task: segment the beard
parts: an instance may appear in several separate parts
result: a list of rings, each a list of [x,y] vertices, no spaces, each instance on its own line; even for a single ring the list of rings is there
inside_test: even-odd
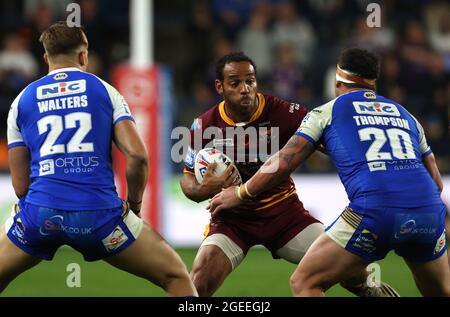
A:
[[[230,103],[233,112],[245,118],[250,119],[250,117],[256,109],[257,107],[257,101],[256,96],[253,98],[244,98],[235,103]]]

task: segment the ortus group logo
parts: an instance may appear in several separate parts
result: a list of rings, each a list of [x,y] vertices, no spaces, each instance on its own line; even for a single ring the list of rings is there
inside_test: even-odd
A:
[[[99,157],[93,156],[88,157],[68,157],[55,159],[47,159],[39,162],[40,167],[39,170],[39,176],[42,176],[55,174],[55,166],[58,172],[66,174],[71,173],[77,174],[84,173],[92,173],[96,167],[100,165],[99,161]]]
[[[79,80],[66,82],[61,82],[47,85],[39,86],[37,89],[37,97],[39,100],[58,97],[76,94],[83,93],[86,91],[86,82],[83,78],[83,80]]]
[[[71,157],[59,158],[55,160],[56,167],[61,169],[63,173],[67,174],[70,173],[80,174],[81,173],[92,173],[94,170],[94,168],[100,165],[99,161],[99,157],[93,156],[88,157]]]

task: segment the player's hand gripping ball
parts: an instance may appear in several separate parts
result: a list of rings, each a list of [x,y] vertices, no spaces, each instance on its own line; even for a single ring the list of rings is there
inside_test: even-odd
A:
[[[222,152],[216,149],[212,148],[204,148],[197,153],[195,160],[194,166],[195,176],[199,184],[203,183],[203,179],[207,169],[208,165],[214,162],[218,163],[213,174],[219,176],[227,169],[230,164],[234,165],[233,161],[226,155]],[[238,172],[239,183],[243,182],[242,181],[240,174]]]

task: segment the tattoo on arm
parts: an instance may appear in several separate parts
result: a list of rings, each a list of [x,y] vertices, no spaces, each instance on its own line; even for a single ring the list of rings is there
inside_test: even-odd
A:
[[[295,135],[293,136],[292,136],[284,147],[285,148],[295,147],[299,142],[299,137]]]
[[[278,184],[292,173],[294,169],[298,167],[303,161],[307,159],[310,154],[314,152],[315,148],[313,144],[301,137],[297,136],[293,136],[281,150],[267,161],[263,166],[247,183],[247,187],[250,192],[255,195],[259,194],[272,188]]]
[[[315,150],[314,146],[310,142],[306,142],[303,146],[300,143],[300,137],[295,135],[291,137],[291,138],[279,153],[279,159],[285,162],[291,171],[292,171],[308,158]]]

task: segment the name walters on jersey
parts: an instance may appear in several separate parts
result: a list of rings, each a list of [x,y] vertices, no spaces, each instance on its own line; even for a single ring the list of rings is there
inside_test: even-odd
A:
[[[66,68],[55,70],[27,86],[12,103],[8,118],[8,148],[25,145],[31,152],[31,183],[27,197],[27,201],[44,207],[52,200],[51,207],[65,208],[69,205],[76,210],[111,208],[119,206],[121,202],[115,190],[110,151],[114,125],[123,120],[134,121],[126,101],[116,89],[96,76],[82,71],[76,68]]]
[[[65,96],[84,93],[86,90],[86,80],[75,80],[77,81],[62,82],[41,86],[37,88],[37,99],[42,101],[38,101],[38,105],[40,113],[43,113],[48,111],[57,110],[79,108],[84,108],[88,106],[87,95],[83,94],[84,95],[65,97]]]

